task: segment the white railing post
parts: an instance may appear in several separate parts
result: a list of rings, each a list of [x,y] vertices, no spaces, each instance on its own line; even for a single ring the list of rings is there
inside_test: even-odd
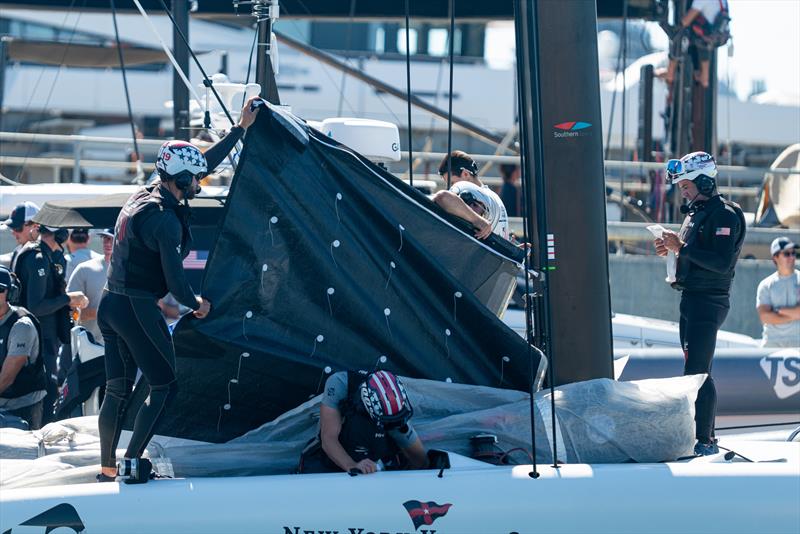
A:
[[[72,182],[75,183],[80,183],[81,181],[80,169],[81,163],[82,143],[79,138],[74,141],[73,145],[74,153],[74,160]]]

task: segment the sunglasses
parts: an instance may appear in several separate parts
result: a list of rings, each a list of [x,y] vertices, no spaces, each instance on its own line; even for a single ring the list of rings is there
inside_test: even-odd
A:
[[[783,251],[778,254],[786,257],[793,257],[796,255],[794,251]]]
[[[682,161],[678,159],[670,159],[667,163],[666,169],[667,173],[670,178],[684,174],[685,170],[684,166]]]

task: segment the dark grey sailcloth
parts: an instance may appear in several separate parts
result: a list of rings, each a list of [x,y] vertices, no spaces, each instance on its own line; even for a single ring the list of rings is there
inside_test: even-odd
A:
[[[204,320],[185,317],[175,331],[179,388],[177,397],[160,422],[156,433],[208,441],[226,441],[268,421],[319,393],[327,375],[338,370],[384,368],[405,376],[527,390],[541,363],[522,339],[498,319],[521,259],[515,246],[493,235],[486,243],[473,239],[469,226],[444,214],[426,197],[387,172],[284,112],[265,108],[249,131],[205,274],[202,294],[212,302],[212,313]]]

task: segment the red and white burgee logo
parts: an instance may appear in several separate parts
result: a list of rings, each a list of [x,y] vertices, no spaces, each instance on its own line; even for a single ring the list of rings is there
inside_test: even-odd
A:
[[[432,525],[435,520],[446,515],[453,504],[448,503],[440,505],[435,502],[423,502],[416,500],[411,500],[403,503],[414,525],[416,530],[423,525]]]

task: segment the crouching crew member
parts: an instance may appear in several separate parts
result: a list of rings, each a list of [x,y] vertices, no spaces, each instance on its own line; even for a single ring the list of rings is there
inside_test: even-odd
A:
[[[171,337],[157,304],[169,291],[182,304],[194,310],[195,318],[205,318],[211,310],[210,301],[197,297],[186,279],[182,262],[191,250],[188,201],[200,191],[199,181],[219,164],[254,120],[258,110],[251,107],[254,99],[250,99],[243,108],[239,125],[204,155],[198,148],[184,141],[170,141],[161,146],[156,163],[159,178],[130,197],[118,216],[106,288],[98,309],[98,325],[105,343],[106,391],[98,421],[101,450],[101,471],[98,481],[113,481],[118,474],[127,482],[146,482],[150,477],[151,463],[142,456],[156,428],[157,422],[176,390],[175,355]],[[138,367],[150,386],[149,399],[138,409],[125,458],[117,469],[116,450]]]
[[[687,214],[679,234],[664,230],[663,237],[655,240],[656,254],[663,256],[672,251],[677,255],[676,280],[671,286],[681,292],[679,334],[685,357],[685,374],[710,374],[698,393],[696,404],[696,438],[695,453],[699,455],[716,454],[718,450],[714,436],[716,393],[713,379],[710,375],[718,330],[728,314],[730,289],[738,256],[745,236],[745,222],[743,212],[738,205],[725,199],[717,192],[715,179],[717,169],[714,158],[705,152],[693,152],[678,160],[670,160],[667,165],[668,176],[689,204],[681,207],[681,212]]]
[[[425,469],[429,464],[424,446],[409,421],[413,413],[412,407],[401,381],[389,371],[379,371],[368,374],[342,371],[334,374],[327,380],[320,408],[320,434],[303,451],[300,461],[299,472],[306,473],[353,471],[369,474],[384,469]]]
[[[43,400],[46,395],[46,375],[43,359],[40,355],[40,334],[38,322],[35,317],[23,308],[13,306],[19,294],[19,286],[15,276],[6,267],[0,266],[0,409],[27,421],[30,430],[38,430],[42,426]]]

